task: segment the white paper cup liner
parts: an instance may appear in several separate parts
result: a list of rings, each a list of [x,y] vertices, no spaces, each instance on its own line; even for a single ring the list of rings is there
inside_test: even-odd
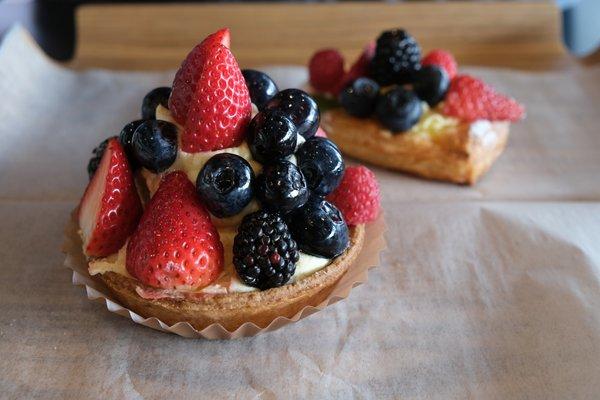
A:
[[[72,278],[72,284],[85,287],[88,299],[103,303],[109,311],[128,318],[138,324],[158,330],[175,334],[189,338],[220,339],[233,339],[257,335],[275,330],[313,314],[338,301],[348,297],[351,289],[366,282],[368,277],[368,271],[380,263],[380,253],[386,246],[384,235],[385,225],[383,214],[372,223],[366,225],[364,244],[359,254],[346,272],[335,285],[325,300],[315,306],[306,306],[291,317],[279,316],[274,319],[266,326],[262,328],[251,322],[245,322],[233,331],[229,331],[220,324],[212,323],[199,331],[187,322],[180,322],[169,325],[154,317],[144,317],[124,307],[110,295],[110,291],[99,281],[92,278],[88,272],[88,263],[82,251],[81,241],[77,233],[77,223],[75,218],[71,218],[65,230],[65,239],[63,245],[63,251],[66,255],[64,265],[73,271]]]

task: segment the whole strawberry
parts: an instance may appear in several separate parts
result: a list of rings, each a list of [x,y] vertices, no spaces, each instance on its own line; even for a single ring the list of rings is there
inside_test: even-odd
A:
[[[496,92],[493,88],[482,81],[469,75],[457,75],[452,81],[444,102],[442,112],[447,115],[459,118],[469,122],[481,119],[495,121],[517,121],[523,118],[525,112],[524,107],[515,100],[509,97]]]
[[[456,76],[457,72],[457,63],[455,59],[451,53],[447,51],[439,49],[430,51],[421,61],[422,66],[429,66],[431,65],[438,66],[444,69],[448,75],[449,78],[452,79]]]
[[[91,257],[105,257],[118,251],[124,244],[128,236],[132,233],[141,214],[142,208],[130,166],[125,153],[117,138],[109,139],[97,169],[88,185],[80,203],[78,215],[79,226],[82,233],[84,253]]]
[[[320,92],[330,92],[335,88],[344,75],[344,59],[337,49],[323,49],[316,52],[309,61],[309,80],[314,89]]]
[[[197,82],[201,75],[203,67],[206,49],[216,44],[220,44],[227,47],[230,47],[230,32],[228,28],[224,28],[210,35],[192,49],[192,50],[185,58],[175,76],[169,101],[169,109],[176,121],[181,125],[185,124],[193,93],[195,92]]]
[[[251,116],[251,99],[244,78],[234,57],[228,48],[220,44],[216,44],[206,48],[203,54],[202,72],[198,80],[190,101],[188,113],[185,123],[185,129],[181,137],[182,150],[191,153],[206,151],[212,151],[239,145],[242,141]]]
[[[204,287],[218,278],[223,268],[223,248],[218,232],[212,222],[208,213],[196,195],[194,186],[183,172],[177,171],[169,174],[164,177],[157,191],[148,204],[137,228],[129,240],[127,249],[126,266],[130,274],[146,285],[166,289],[178,288],[187,289]]]
[[[341,184],[328,196],[328,200],[334,204],[342,213],[348,225],[356,225],[370,222],[376,219],[379,214],[380,208],[380,189],[374,173],[364,166],[354,166],[346,168]]]

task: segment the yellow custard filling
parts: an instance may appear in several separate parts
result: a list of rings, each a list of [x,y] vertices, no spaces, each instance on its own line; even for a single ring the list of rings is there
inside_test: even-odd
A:
[[[258,210],[259,206],[257,200],[252,200],[239,214],[226,218],[217,218],[211,215],[212,220],[219,233],[220,239],[224,248],[224,270],[220,277],[209,286],[196,290],[198,292],[215,294],[220,293],[246,292],[258,290],[243,283],[236,274],[233,265],[233,242],[237,232],[237,228],[245,215]],[[257,175],[263,167],[253,159],[247,143],[243,142],[240,146],[215,151],[192,153],[185,153],[179,146],[176,161],[162,174],[155,174],[145,169],[140,170],[151,197],[156,192],[163,174],[178,170],[185,172],[189,179],[194,183],[199,172],[206,162],[216,154],[223,153],[235,154],[247,160]],[[113,272],[125,276],[133,278],[126,269],[126,251],[127,243],[118,252],[105,258],[96,259],[89,261],[89,271],[91,275]],[[318,271],[331,263],[331,259],[313,256],[300,252],[299,260],[296,264],[296,270],[289,283]],[[181,133],[182,128],[173,119],[168,109],[159,105],[156,110],[156,119],[174,123]],[[301,145],[305,139],[299,136],[297,146]],[[253,104],[253,116],[258,112]],[[295,157],[291,156],[290,161],[295,163]]]
[[[423,113],[420,119],[407,133],[410,134],[425,136],[435,136],[441,133],[451,131],[460,125],[460,120],[456,118],[443,115],[435,109],[431,109],[424,101],[422,104],[423,109]]]

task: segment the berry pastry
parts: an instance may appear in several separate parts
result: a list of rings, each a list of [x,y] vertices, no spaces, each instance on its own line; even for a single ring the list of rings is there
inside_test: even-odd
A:
[[[119,134],[104,141],[94,151],[88,166],[90,181],[79,206],[78,219],[83,253],[87,256],[90,274],[101,280],[123,305],[145,317],[156,317],[168,324],[186,321],[199,330],[217,322],[232,331],[248,320],[263,327],[279,316],[290,317],[308,305],[317,305],[326,298],[360,252],[365,238],[365,225],[375,219],[379,212],[379,189],[372,173],[362,166],[359,174],[352,168],[346,169],[339,149],[320,129],[320,113],[316,101],[301,89],[279,90],[272,79],[261,71],[240,69],[229,48],[230,30],[222,29],[206,38],[189,53],[176,75],[172,87],[152,89],[142,100],[141,119],[127,123]],[[360,93],[372,97],[372,91],[355,84]]]
[[[344,72],[343,59],[337,49],[318,50],[308,63],[311,90],[322,105],[328,108],[321,117],[321,124],[329,138],[335,141],[346,154],[374,164],[427,178],[465,184],[473,184],[487,171],[502,152],[507,142],[510,123],[523,119],[525,108],[513,99],[496,92],[493,88],[477,78],[458,73],[456,60],[448,51],[434,49],[421,58],[421,50],[416,40],[403,29],[384,31],[375,42],[369,44],[348,71]]]

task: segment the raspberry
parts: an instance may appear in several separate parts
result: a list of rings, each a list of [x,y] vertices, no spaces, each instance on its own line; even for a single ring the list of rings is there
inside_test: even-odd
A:
[[[328,198],[342,213],[348,225],[356,225],[372,221],[377,218],[380,208],[380,193],[379,186],[374,173],[364,166],[358,166],[354,167],[347,167],[342,181],[338,187]]]
[[[440,67],[444,69],[447,73],[450,79],[452,79],[456,76],[457,72],[457,63],[455,59],[451,53],[447,51],[439,49],[430,51],[423,59],[422,62],[422,66],[435,65]]]
[[[499,93],[493,88],[482,81],[469,75],[457,75],[452,81],[445,100],[442,111],[444,114],[462,119],[466,121],[474,121],[480,119],[495,121],[501,120],[510,121],[517,121],[523,118],[525,112],[524,107],[515,100]]]
[[[344,75],[344,60],[342,55],[336,49],[323,49],[316,52],[312,57],[309,63],[309,76],[311,85],[318,91],[327,92],[333,90]]]

